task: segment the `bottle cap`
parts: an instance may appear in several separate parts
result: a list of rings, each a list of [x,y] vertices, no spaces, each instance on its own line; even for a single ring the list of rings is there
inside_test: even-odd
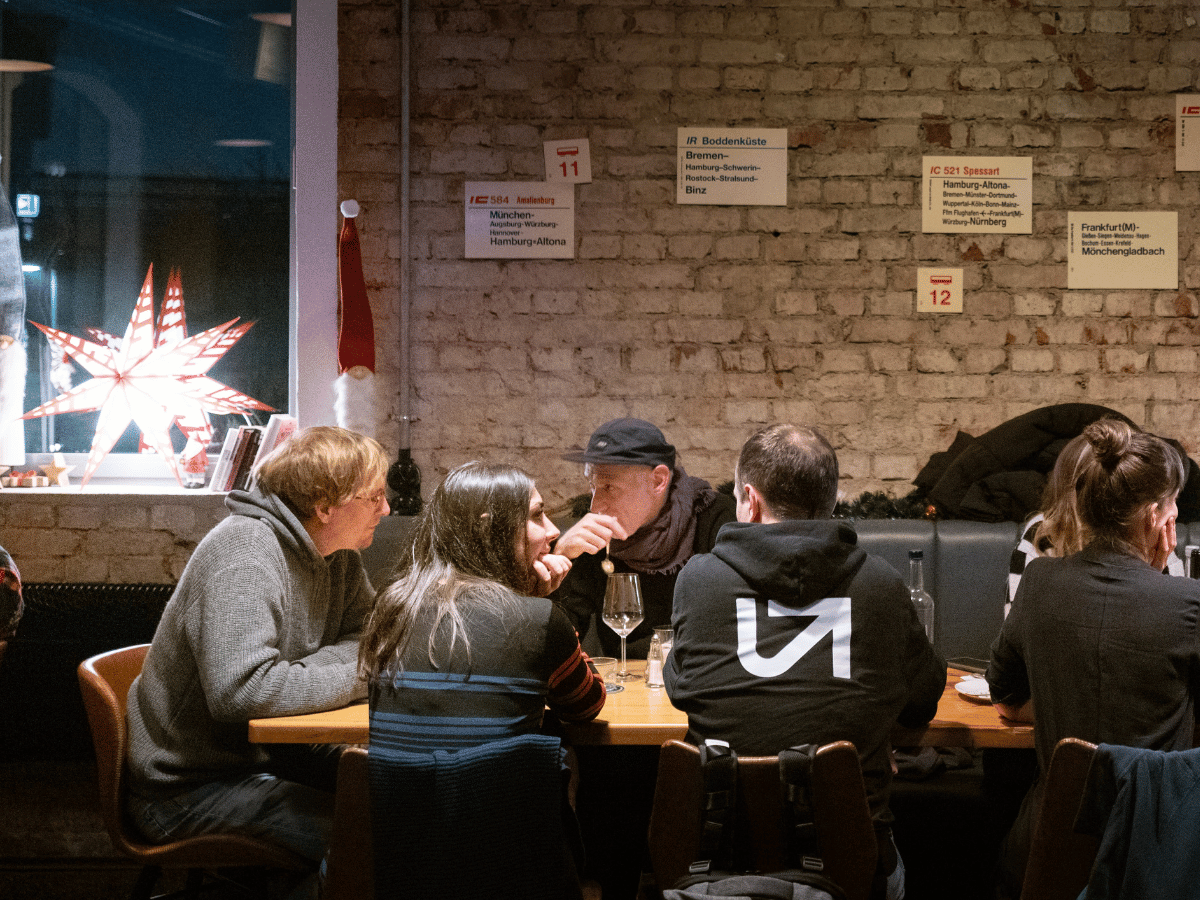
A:
[[[908,550],[908,556],[910,560],[923,559],[923,550]]]

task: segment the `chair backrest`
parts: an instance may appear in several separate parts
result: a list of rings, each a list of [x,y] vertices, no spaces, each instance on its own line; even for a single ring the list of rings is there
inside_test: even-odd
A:
[[[870,815],[857,752],[850,742],[842,741],[821,746],[813,757],[811,790],[813,813],[825,866],[824,874],[842,887],[850,900],[866,900],[870,893],[878,859],[878,842]],[[704,788],[699,749],[674,739],[663,744],[649,830],[651,864],[660,890],[669,887],[685,876],[700,852]],[[794,861],[787,859],[787,839],[783,825],[783,804],[778,757],[738,757],[737,801],[731,824],[742,858],[748,859],[755,869],[766,872],[792,867]]]
[[[141,644],[109,651],[89,658],[79,664],[77,672],[84,703],[95,747],[102,817],[113,841],[122,852],[137,853],[142,842],[135,837],[123,806],[125,770],[128,736],[126,716],[128,691],[141,670],[150,644]]]
[[[371,815],[367,751],[360,747],[350,747],[343,752],[339,760],[334,818],[330,845],[326,861],[327,870],[322,894],[323,900],[374,900],[374,854],[372,842]]]
[[[1045,783],[1041,811],[1036,823],[1022,889],[1022,900],[1074,900],[1087,884],[1099,845],[1099,836],[1075,832],[1074,826],[1096,745],[1074,738],[1064,738],[1055,746]]]
[[[349,749],[340,757],[333,829],[323,896],[326,900],[402,897],[406,900],[464,896],[559,900],[578,896],[580,890],[565,817],[565,783],[560,761],[560,740],[534,733],[452,752],[440,751],[426,753]]]

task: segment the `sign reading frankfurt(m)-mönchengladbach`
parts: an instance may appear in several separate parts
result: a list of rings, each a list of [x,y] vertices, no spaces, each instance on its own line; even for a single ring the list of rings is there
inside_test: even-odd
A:
[[[677,204],[741,205],[787,205],[787,129],[717,128],[681,128],[677,131]]]
[[[1032,159],[1027,157],[923,157],[923,178],[922,231],[926,233],[1003,233],[1032,234]]]
[[[573,183],[517,182],[466,182],[465,187],[465,258],[574,258],[574,187]]]
[[[1140,212],[1068,212],[1068,289],[1178,289],[1178,212]]]

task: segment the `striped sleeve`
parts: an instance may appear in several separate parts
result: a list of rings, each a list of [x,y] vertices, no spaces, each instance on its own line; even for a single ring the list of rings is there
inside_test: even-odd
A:
[[[1011,554],[1008,581],[1008,590],[1007,597],[1004,607],[1004,618],[1008,616],[1018,588],[1025,567],[1030,560],[1037,558],[1041,555],[1037,550],[1034,541],[1038,527],[1045,517],[1039,513],[1029,521],[1023,531],[1021,539]]]
[[[586,654],[582,651],[574,628],[565,614],[555,605],[552,611],[547,630],[547,652],[550,663],[547,704],[552,712],[564,721],[573,722],[588,721],[595,718],[603,708],[606,697],[603,679],[590,668]]]

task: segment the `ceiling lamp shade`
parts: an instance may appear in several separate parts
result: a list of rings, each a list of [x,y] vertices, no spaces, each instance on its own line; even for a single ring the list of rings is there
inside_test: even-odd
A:
[[[51,61],[52,52],[47,37],[54,29],[39,27],[38,22],[45,23],[41,17],[31,16],[19,16],[11,11],[0,12],[0,73],[31,73],[48,71],[54,68]]]

